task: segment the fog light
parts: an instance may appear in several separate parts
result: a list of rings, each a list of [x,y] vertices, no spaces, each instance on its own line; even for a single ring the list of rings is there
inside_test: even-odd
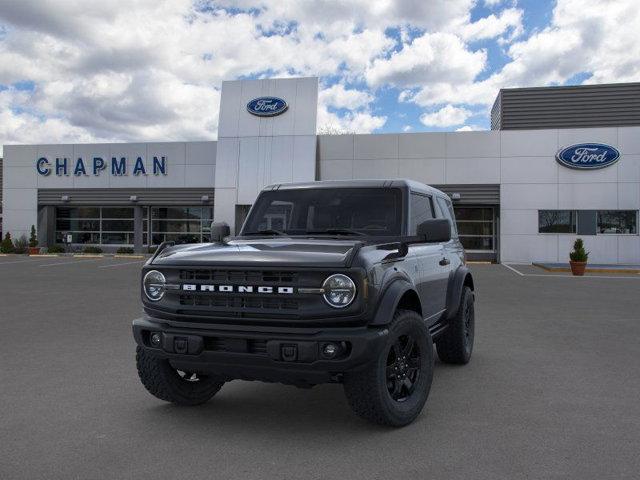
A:
[[[339,346],[335,344],[331,343],[329,343],[324,345],[322,351],[323,355],[327,358],[332,358],[336,356],[338,354],[339,350]]]
[[[157,348],[160,347],[161,343],[161,334],[156,332],[151,335],[150,340],[152,346]]]

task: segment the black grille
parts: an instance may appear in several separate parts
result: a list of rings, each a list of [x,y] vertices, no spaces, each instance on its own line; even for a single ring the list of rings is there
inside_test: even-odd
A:
[[[179,300],[181,306],[191,306],[221,308],[254,309],[296,310],[299,308],[299,301],[280,297],[275,298],[263,297],[252,297],[232,295],[205,295],[181,294]]]
[[[196,267],[192,266],[166,270],[167,283],[180,285],[178,289],[168,289],[159,307],[168,315],[176,315],[175,321],[202,323],[215,323],[222,319],[231,323],[254,323],[269,324],[292,323],[301,320],[307,323],[319,318],[353,315],[358,304],[339,312],[327,305],[320,294],[299,289],[318,289],[331,272],[313,268],[308,268],[295,271],[275,268],[256,269]],[[238,291],[240,287],[253,287],[254,292]],[[211,285],[214,291],[202,290],[200,285]],[[272,287],[268,292],[257,291],[261,287]],[[277,287],[290,287],[294,290],[279,291]],[[157,305],[147,303],[146,308],[152,309]],[[232,291],[219,291],[221,285]],[[183,289],[186,284],[194,286],[187,290]]]
[[[289,271],[255,271],[233,270],[212,270],[200,269],[198,270],[180,270],[179,277],[182,280],[194,280],[203,281],[251,284],[283,284],[292,285],[298,282],[298,273]]]
[[[219,351],[241,353],[246,353],[258,355],[267,355],[267,340],[233,338],[221,337],[204,337],[205,349],[211,351]]]

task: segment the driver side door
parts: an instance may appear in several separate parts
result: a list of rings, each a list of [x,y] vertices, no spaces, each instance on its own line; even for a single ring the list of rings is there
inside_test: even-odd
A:
[[[439,264],[444,256],[444,246],[440,243],[424,243],[414,243],[410,245],[409,251],[414,267],[414,279],[421,302],[423,311],[423,316],[429,325],[436,322],[446,306],[446,288],[448,277],[448,271]],[[426,220],[436,218],[433,200],[431,196],[411,191],[409,210],[409,236],[417,235],[417,226]]]

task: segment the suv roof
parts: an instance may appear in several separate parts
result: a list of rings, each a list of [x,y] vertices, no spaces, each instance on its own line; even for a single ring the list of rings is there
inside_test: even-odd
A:
[[[268,185],[262,191],[277,190],[310,189],[311,188],[399,188],[406,188],[418,192],[430,194],[438,194],[447,198],[449,197],[443,192],[435,188],[413,180],[407,179],[372,179],[368,180],[337,180],[308,182],[288,183]]]

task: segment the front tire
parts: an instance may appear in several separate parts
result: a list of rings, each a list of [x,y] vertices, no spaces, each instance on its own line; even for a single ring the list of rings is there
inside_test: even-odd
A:
[[[438,356],[442,362],[453,364],[467,364],[470,360],[473,348],[475,328],[474,296],[472,291],[469,287],[465,286],[462,293],[459,307],[456,316],[450,320],[450,324],[441,337],[437,338],[436,345]]]
[[[390,325],[386,343],[379,356],[364,369],[346,373],[344,379],[344,389],[350,406],[357,415],[375,423],[397,427],[409,424],[419,415],[428,397],[433,377],[433,343],[427,327],[419,314],[413,311],[397,310]]]
[[[213,377],[201,375],[195,373],[176,370],[170,364],[168,360],[159,358],[138,345],[136,352],[136,361],[138,373],[142,383],[151,394],[162,400],[183,406],[193,406],[205,403],[209,400],[220,390],[224,383]]]

